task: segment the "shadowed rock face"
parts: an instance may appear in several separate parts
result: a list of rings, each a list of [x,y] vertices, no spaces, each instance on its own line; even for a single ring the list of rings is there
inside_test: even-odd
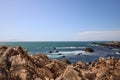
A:
[[[0,46],[0,80],[120,80],[120,60],[112,57],[105,58],[101,57],[96,61],[91,63],[92,64],[87,64],[83,62],[80,61],[73,64],[71,64],[66,60],[64,59],[60,61],[55,59],[51,60],[44,54],[32,54],[28,55],[26,50],[23,50],[21,46],[14,47]]]

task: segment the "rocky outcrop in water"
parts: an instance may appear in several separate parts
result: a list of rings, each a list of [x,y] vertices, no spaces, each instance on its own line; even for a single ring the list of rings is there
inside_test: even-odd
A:
[[[120,48],[120,41],[111,41],[109,42],[103,43],[99,43],[93,42],[92,44],[96,45],[100,45],[105,46],[116,48]]]
[[[112,57],[105,58],[101,57],[96,61],[88,64],[85,63],[80,61],[72,64],[67,60],[65,60],[65,58],[60,61],[55,59],[50,59],[44,54],[30,54],[28,55],[27,51],[22,49],[20,46],[14,47],[0,46],[0,80],[120,80],[120,60]]]
[[[91,48],[85,48],[85,51],[88,52],[93,52],[95,51]]]

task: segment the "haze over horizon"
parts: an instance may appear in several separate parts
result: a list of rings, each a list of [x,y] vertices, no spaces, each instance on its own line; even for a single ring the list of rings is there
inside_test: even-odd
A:
[[[120,0],[71,0],[0,0],[0,35],[0,41],[114,41],[120,41]]]

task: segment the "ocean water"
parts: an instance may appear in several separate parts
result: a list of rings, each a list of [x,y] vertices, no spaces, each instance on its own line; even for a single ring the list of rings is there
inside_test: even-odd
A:
[[[107,47],[95,45],[90,44],[93,42],[69,42],[71,41],[67,42],[67,41],[65,42],[0,42],[0,46],[4,46],[2,45],[9,46],[18,46],[18,45],[22,46],[23,49],[28,49],[28,53],[31,54],[36,54],[41,53],[46,54],[49,58],[54,59],[54,58],[56,59],[60,59],[58,60],[62,59],[63,56],[67,59],[72,62],[82,61],[87,62],[95,61],[96,60],[100,57],[106,57],[113,56],[120,59],[120,54],[116,54],[116,52],[119,50],[114,48],[110,49],[110,47]],[[89,53],[84,51],[85,48],[91,48],[96,52]],[[100,41],[97,43],[106,43],[101,41]],[[53,53],[50,53],[51,52]]]

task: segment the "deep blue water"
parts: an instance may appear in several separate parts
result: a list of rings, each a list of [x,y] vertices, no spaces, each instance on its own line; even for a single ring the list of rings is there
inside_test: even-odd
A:
[[[64,56],[65,56],[65,58],[72,62],[80,61],[89,62],[97,60],[100,56],[105,57],[112,56],[116,57],[120,59],[120,55],[116,54],[115,53],[119,50],[117,49],[109,49],[109,47],[105,47],[96,45],[91,45],[92,42],[72,42],[68,41],[70,42],[0,42],[0,45],[13,46],[18,46],[18,45],[22,46],[23,49],[28,49],[29,54],[32,54],[43,53],[47,55],[48,55],[49,58],[53,58],[60,59]],[[95,52],[91,53],[88,53],[83,50],[88,47],[94,49]],[[54,53],[49,53],[51,51]],[[106,43],[104,42],[99,42],[102,43]],[[57,51],[59,52],[56,52]],[[62,55],[59,55],[60,54]],[[79,54],[81,55],[78,55]]]

